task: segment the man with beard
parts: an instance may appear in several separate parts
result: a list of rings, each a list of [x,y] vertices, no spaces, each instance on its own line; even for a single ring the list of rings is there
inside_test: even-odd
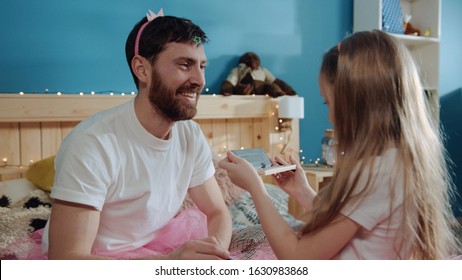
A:
[[[151,12],[148,20],[145,16],[133,29],[126,41],[126,57],[139,93],[134,99],[124,104],[97,114],[80,123],[62,143],[55,162],[55,180],[51,195],[54,199],[52,214],[43,234],[42,251],[51,259],[141,258],[147,259],[229,259],[228,248],[231,236],[231,219],[214,175],[211,151],[199,127],[192,119],[197,111],[196,106],[201,92],[205,84],[205,69],[207,61],[204,48],[207,37],[201,29],[189,20],[170,16],[156,15]],[[177,214],[188,192],[198,209],[189,209]]]

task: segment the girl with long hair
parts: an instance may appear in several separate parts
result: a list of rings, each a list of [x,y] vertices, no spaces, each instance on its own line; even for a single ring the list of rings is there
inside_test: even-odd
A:
[[[407,49],[386,33],[379,31],[366,31],[353,34],[331,49],[324,55],[319,76],[321,93],[329,110],[329,119],[334,125],[337,156],[333,177],[330,183],[317,194],[309,185],[301,165],[290,155],[289,162],[298,166],[296,170],[273,175],[275,181],[285,191],[292,196],[306,209],[307,222],[301,233],[295,232],[284,220],[273,205],[259,176],[248,162],[230,152],[220,163],[235,184],[250,192],[256,207],[262,227],[277,259],[445,259],[458,252],[460,246],[452,231],[457,224],[450,207],[452,187],[447,167],[447,160],[438,123],[432,117],[416,67]],[[274,164],[284,165],[288,164],[281,156],[275,156]]]

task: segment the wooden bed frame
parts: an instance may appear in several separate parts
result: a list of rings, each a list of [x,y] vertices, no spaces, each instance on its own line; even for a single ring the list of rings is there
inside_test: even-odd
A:
[[[22,172],[32,163],[41,159],[54,155],[57,151],[62,140],[80,121],[95,113],[120,104],[134,97],[130,95],[91,95],[65,94],[61,95],[53,94],[0,94],[0,180],[14,179],[20,177]],[[226,150],[234,149],[262,147],[271,155],[279,154],[285,141],[289,140],[286,154],[293,154],[297,157],[299,150],[299,127],[297,119],[292,120],[292,134],[289,138],[288,132],[282,132],[278,131],[277,99],[264,96],[241,96],[201,95],[198,105],[198,113],[194,119],[199,123],[215,155],[224,156]]]

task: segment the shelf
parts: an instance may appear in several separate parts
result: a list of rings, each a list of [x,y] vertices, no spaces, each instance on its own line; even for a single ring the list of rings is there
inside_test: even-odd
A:
[[[407,46],[423,46],[431,44],[439,43],[439,39],[438,38],[428,37],[409,35],[397,34],[391,33],[387,33],[394,37],[398,39],[402,42]]]
[[[424,88],[427,92],[427,100],[435,120],[439,120],[439,96],[438,92],[439,84],[439,61],[441,25],[441,0],[400,0],[401,8],[403,15],[410,14],[412,17],[410,21],[414,27],[418,28],[422,35],[427,29],[431,32],[429,37],[389,33],[393,37],[406,46],[414,60]],[[382,31],[382,8],[384,0],[354,0],[354,25],[353,32],[377,29]]]

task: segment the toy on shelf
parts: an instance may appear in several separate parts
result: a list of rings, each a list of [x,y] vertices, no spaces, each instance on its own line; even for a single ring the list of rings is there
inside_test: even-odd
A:
[[[277,97],[287,95],[296,95],[297,93],[286,83],[282,80],[275,77],[273,75],[269,70],[261,66],[260,59],[258,55],[253,52],[247,52],[240,57],[238,66],[232,69],[225,81],[223,81],[220,90],[223,95],[227,96],[235,94],[238,95],[249,95],[253,94],[258,95],[268,95],[272,97]]]

